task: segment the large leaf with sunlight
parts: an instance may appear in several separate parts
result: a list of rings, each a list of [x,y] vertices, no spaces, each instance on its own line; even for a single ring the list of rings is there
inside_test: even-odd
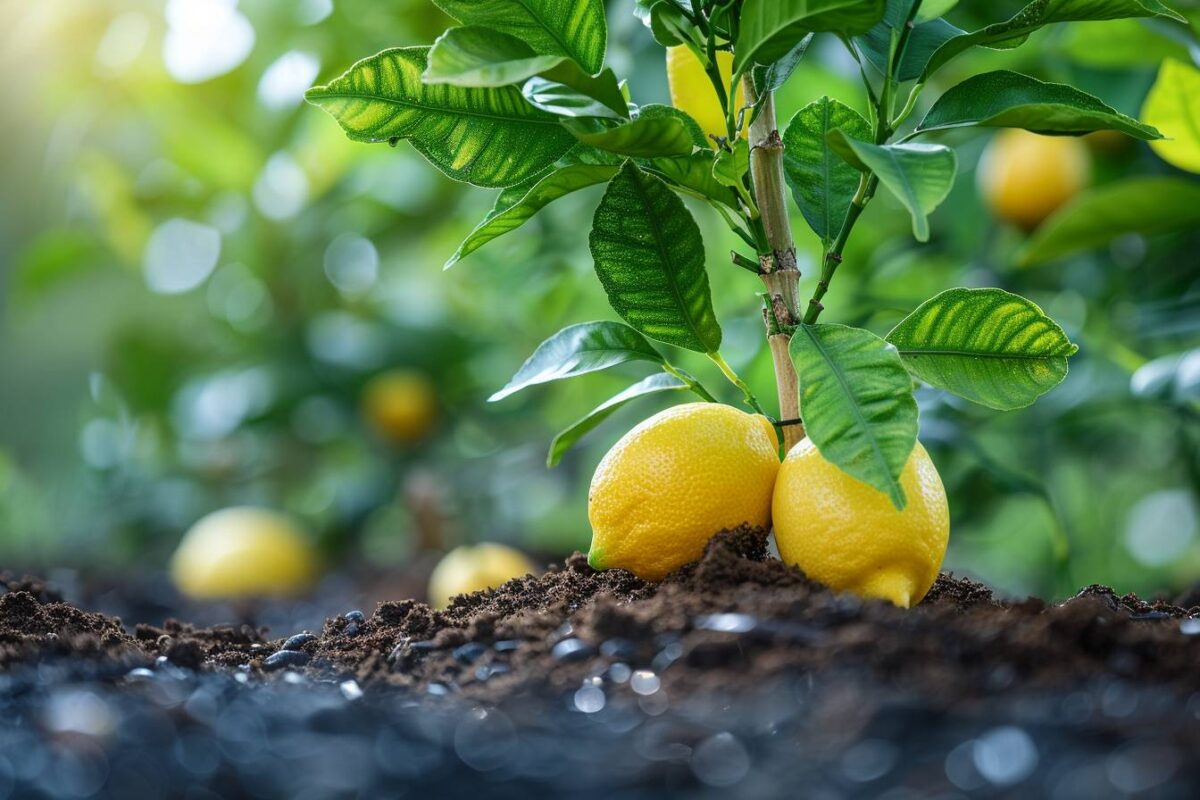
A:
[[[854,139],[866,139],[871,137],[871,124],[856,111],[839,101],[824,97],[804,107],[792,118],[783,136],[785,176],[796,203],[809,225],[827,247],[837,237],[845,220],[861,176],[860,171],[833,151],[827,138],[831,131],[840,129]]]
[[[907,368],[924,382],[990,408],[1008,410],[1026,407],[1058,384],[1067,376],[1067,358],[1078,350],[1059,326],[1028,299],[996,288],[956,288],[944,292],[922,304],[889,333],[886,340],[896,346]]]
[[[702,129],[687,115],[669,106],[649,105],[642,108],[636,119],[615,126],[599,120],[569,120],[565,126],[580,142],[604,151],[630,157],[649,158],[690,155],[695,147],[705,147]]]
[[[434,0],[435,4],[452,17],[464,24],[493,29],[527,43],[536,53],[548,55],[565,55],[575,60],[590,73],[600,72],[604,60],[607,32],[603,0],[471,0]]]
[[[722,336],[712,306],[702,238],[698,226],[678,196],[661,180],[628,161],[610,184],[595,214],[590,240],[595,267],[614,310],[633,327],[653,339],[705,354],[718,351]]]
[[[851,137],[841,130],[834,130],[828,137],[829,145],[849,163],[861,170],[873,172],[882,184],[892,192],[909,211],[912,218],[913,234],[918,241],[927,241],[930,234],[928,216],[945,199],[953,185],[957,164],[956,156],[952,150],[941,145],[915,144],[874,145]]]
[[[1167,139],[1154,142],[1150,145],[1159,157],[1176,167],[1200,174],[1200,69],[1176,59],[1167,59],[1162,63],[1157,77],[1143,105],[1142,114],[1146,121],[1160,128]]]
[[[1042,224],[1016,255],[1019,266],[1031,266],[1104,246],[1118,237],[1130,234],[1157,235],[1200,229],[1200,183],[1180,177],[1152,176],[1127,179],[1086,191],[1058,210]]]
[[[740,30],[735,49],[735,71],[742,73],[755,64],[769,65],[784,58],[810,33],[829,31],[847,35],[855,35],[867,31],[881,19],[885,5],[883,0],[745,0],[740,17]]]
[[[447,83],[455,85],[477,87],[521,84],[537,75],[548,82],[568,87],[578,95],[600,104],[600,109],[592,115],[619,117],[628,117],[627,105],[612,70],[604,69],[594,76],[589,74],[568,56],[539,55],[526,43],[514,37],[475,25],[448,29],[434,44],[429,54],[427,68],[421,79],[426,83]]]
[[[548,204],[566,195],[585,188],[609,181],[617,172],[617,166],[579,164],[571,164],[529,184],[521,184],[504,190],[497,199],[496,204],[485,218],[467,237],[446,264],[446,269],[491,241],[521,226]]]
[[[646,361],[662,364],[664,359],[641,334],[624,324],[608,321],[600,321],[571,325],[561,330],[542,343],[522,366],[508,384],[489,398],[490,402],[498,401],[528,387],[603,370],[616,365],[632,361]]]
[[[332,115],[354,141],[394,143],[408,139],[418,151],[449,177],[488,188],[514,185],[544,170],[573,146],[574,140],[553,115],[530,106],[515,87],[476,88],[423,84],[420,77],[427,65],[427,47],[391,49],[355,64],[348,72],[328,84],[310,89],[306,98]]]
[[[1082,134],[1099,130],[1114,130],[1144,140],[1162,138],[1157,130],[1117,111],[1092,95],[1066,85],[1045,82],[1016,72],[1001,70],[973,76],[946,91],[934,104],[915,130],[924,132],[962,127],[1003,127],[1020,128],[1042,134]]]
[[[806,432],[823,457],[852,476],[887,494],[898,509],[907,503],[899,478],[918,437],[918,410],[912,391],[912,380],[894,347],[869,331],[839,324],[800,325],[791,338],[790,351],[799,379],[801,412]]]
[[[687,390],[689,386],[671,374],[657,373],[644,379],[605,401],[557,435],[552,442],[547,457],[547,467],[557,466],[565,453],[585,435],[597,427],[623,406],[640,397],[667,391]]]

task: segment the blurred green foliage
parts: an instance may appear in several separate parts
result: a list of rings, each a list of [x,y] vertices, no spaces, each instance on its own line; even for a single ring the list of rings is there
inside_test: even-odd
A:
[[[543,464],[552,435],[644,371],[636,366],[486,404],[539,342],[570,321],[610,318],[582,236],[600,190],[567,198],[443,274],[441,265],[490,206],[489,195],[452,184],[410,149],[353,145],[324,114],[301,103],[303,88],[340,73],[357,57],[392,45],[429,43],[450,21],[425,0],[154,0],[0,0],[3,145],[0,155],[0,555],[5,567],[160,565],[188,525],[210,510],[239,502],[282,508],[304,521],[332,558],[399,564],[423,543],[505,539],[549,556],[587,545],[586,490],[592,467],[623,431],[667,399],[647,399],[622,410],[551,472]],[[951,197],[932,217],[933,240],[915,245],[904,209],[887,199],[871,205],[848,252],[829,317],[884,332],[924,298],[952,285],[1000,286],[1035,299],[1082,345],[1066,383],[1031,409],[997,415],[931,390],[920,391],[923,437],[947,484],[954,519],[948,568],[980,576],[1009,591],[1059,595],[1091,581],[1137,591],[1170,590],[1200,579],[1200,231],[1155,238],[1124,236],[1103,249],[1024,270],[1013,265],[1025,234],[990,220],[976,193],[972,172],[989,134],[953,132],[963,169]],[[1077,85],[1135,117],[1162,58],[1200,59],[1200,47],[1183,27],[1129,20],[1046,29],[1019,51],[974,51],[946,68],[940,89],[979,70],[1005,68]],[[732,236],[714,216],[696,207],[709,250],[709,271],[731,361],[765,398],[773,394],[753,278],[727,264]],[[429,439],[400,449],[376,439],[360,418],[359,391],[372,376],[395,366],[424,372],[436,388],[441,415]],[[661,50],[631,13],[633,0],[611,1],[609,61],[631,80],[635,103],[668,101]],[[781,120],[825,93],[865,106],[856,66],[836,41],[818,41],[779,99]],[[1106,139],[1093,142],[1094,184],[1136,175],[1179,174],[1140,142]],[[1002,18],[1021,4],[962,2],[949,18],[967,29]],[[814,236],[799,242],[806,285],[820,251]],[[712,366],[684,356],[681,365],[703,376]],[[1175,3],[1198,26],[1197,3]]]

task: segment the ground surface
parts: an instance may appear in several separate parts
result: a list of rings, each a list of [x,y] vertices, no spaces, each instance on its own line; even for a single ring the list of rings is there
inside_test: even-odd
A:
[[[1196,797],[1200,787],[1200,602],[1152,603],[1091,586],[1063,604],[998,602],[983,585],[943,575],[922,606],[910,611],[832,594],[766,554],[761,535],[742,530],[717,537],[703,560],[654,585],[617,570],[597,574],[577,555],[546,574],[462,599],[443,613],[412,601],[385,602],[369,613],[351,611],[327,620],[322,630],[275,636],[249,625],[198,628],[174,621],[127,630],[117,619],[72,608],[36,580],[0,584],[0,719],[0,796],[176,796],[184,785],[209,788],[219,796],[330,797],[410,791],[416,796],[565,794],[602,797],[683,795],[792,796],[801,784],[817,797],[1049,796],[1059,798],[1125,796]]]

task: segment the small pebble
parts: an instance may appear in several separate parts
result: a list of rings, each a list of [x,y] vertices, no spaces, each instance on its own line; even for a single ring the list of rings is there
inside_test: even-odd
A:
[[[352,623],[361,624],[365,622],[365,616],[361,610],[352,610],[344,615],[345,619]]]
[[[613,658],[625,661],[634,661],[638,658],[639,647],[632,640],[621,638],[613,638],[603,642],[600,647],[600,652],[604,657]]]
[[[589,658],[595,654],[595,649],[589,644],[578,638],[567,638],[555,644],[552,650],[552,655],[556,660],[564,662],[575,662]]]
[[[339,684],[339,688],[342,694],[346,699],[351,701],[356,700],[362,697],[364,693],[359,684],[354,680],[346,680]]]
[[[465,665],[471,664],[477,660],[486,653],[488,649],[486,645],[476,642],[469,642],[458,647],[453,651],[453,655],[456,660]]]
[[[676,641],[665,646],[654,658],[651,665],[654,671],[661,672],[681,657],[683,653],[683,645]]]
[[[1157,610],[1153,610],[1145,612],[1130,614],[1130,619],[1135,621],[1158,620],[1170,618],[1170,614]]]
[[[126,678],[131,679],[145,679],[154,677],[154,672],[147,668],[141,667],[130,670],[126,675]]]
[[[631,689],[638,695],[647,696],[658,692],[661,686],[661,681],[655,673],[648,670],[638,670],[633,673],[629,680]]]
[[[609,679],[616,683],[625,683],[629,681],[632,674],[632,670],[629,665],[621,662],[616,662],[609,667],[608,673]]]
[[[1180,632],[1185,635],[1200,635],[1200,617],[1194,617],[1180,621]]]
[[[521,644],[521,640],[501,640],[493,643],[493,649],[497,652],[509,652],[517,650]]]
[[[283,644],[281,650],[300,650],[304,645],[317,639],[316,635],[306,632],[291,636]]]
[[[432,683],[427,686],[426,692],[430,695],[437,696],[444,696],[449,694],[449,688],[443,684],[439,683]]]
[[[697,628],[703,630],[732,633],[745,633],[754,629],[758,621],[753,615],[738,613],[717,613],[700,616],[696,618],[694,623]]]
[[[263,662],[263,667],[267,672],[286,667],[297,667],[304,666],[310,660],[310,656],[306,653],[300,651],[288,650],[280,650],[267,657]]]
[[[359,624],[355,622],[349,622],[343,630],[343,634],[348,637],[354,637],[359,635],[360,631]]]

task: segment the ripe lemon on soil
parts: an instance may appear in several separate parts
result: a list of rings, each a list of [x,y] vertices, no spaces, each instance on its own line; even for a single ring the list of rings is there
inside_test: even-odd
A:
[[[170,569],[173,581],[182,592],[192,597],[208,599],[295,594],[309,587],[317,574],[317,561],[312,545],[302,531],[287,517],[271,510],[247,507],[234,507],[212,513],[198,521],[184,536],[171,560]]]
[[[493,543],[484,543],[472,546],[460,546],[446,554],[431,573],[428,592],[430,604],[438,608],[446,608],[454,596],[495,588],[514,578],[536,573],[536,567],[523,553],[505,545]]]
[[[688,114],[699,123],[705,134],[724,137],[728,135],[726,120],[718,95],[698,57],[687,46],[679,45],[667,49],[667,73],[672,105]],[[717,55],[717,63],[722,79],[727,87],[732,75],[733,53],[721,50]],[[735,109],[744,106],[744,93],[739,85],[735,100]]]
[[[424,439],[432,427],[437,414],[437,398],[428,377],[418,372],[398,369],[381,373],[370,380],[364,388],[361,399],[363,415],[374,431],[385,440],[402,445],[415,444]]]
[[[986,149],[979,165],[978,186],[984,200],[997,217],[1028,230],[1035,228],[1046,218],[1087,186],[1091,172],[1091,158],[1087,146],[1074,136],[1042,136],[1018,129],[1006,129],[996,135]]]
[[[900,607],[909,607],[923,599],[938,575],[948,542],[949,520],[947,498],[937,470],[922,445],[918,441],[899,478],[908,502],[903,511],[897,510],[885,494],[852,477],[822,457],[807,437],[795,446],[783,462],[774,491],[773,512],[776,542],[782,559],[835,591],[848,591],[864,597],[887,599]]]
[[[627,433],[603,458],[591,482],[588,511],[593,533],[588,562],[594,569],[623,568],[646,580],[659,580],[675,569],[700,557],[708,540],[721,530],[746,525],[766,529],[770,524],[772,490],[779,467],[778,440],[768,419],[718,403],[694,403],[675,406],[646,420]]]

